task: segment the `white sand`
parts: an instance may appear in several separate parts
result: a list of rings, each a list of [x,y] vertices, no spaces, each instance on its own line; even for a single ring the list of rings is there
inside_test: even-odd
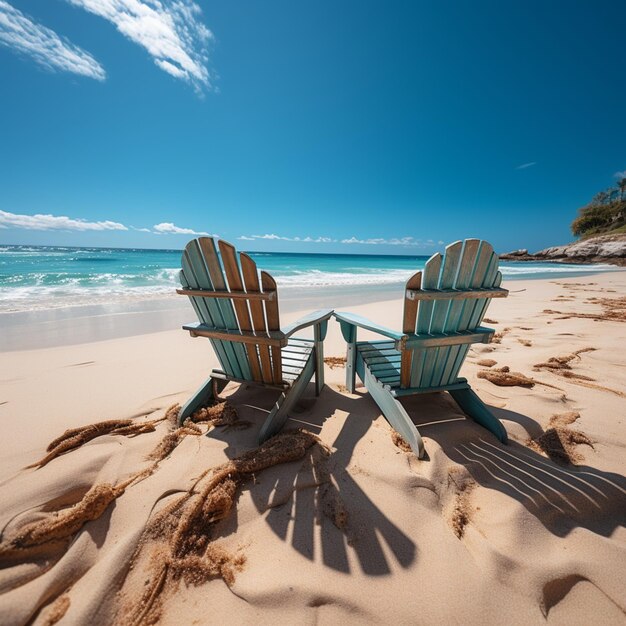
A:
[[[487,315],[499,332],[508,327],[500,344],[474,347],[461,373],[503,422],[511,439],[502,447],[488,432],[466,418],[446,394],[410,398],[404,403],[424,438],[428,457],[423,462],[393,445],[388,424],[363,388],[353,395],[341,392],[344,369],[326,369],[327,386],[316,402],[311,388],[286,427],[304,426],[333,450],[326,462],[318,445],[308,450],[303,459],[269,468],[243,483],[230,516],[206,529],[214,544],[246,558],[231,587],[219,575],[197,587],[168,578],[157,596],[161,623],[316,623],[361,622],[494,624],[504,623],[619,624],[626,623],[626,453],[626,328],[623,322],[561,317],[542,310],[601,312],[603,307],[588,298],[626,298],[626,271],[575,279],[511,282],[509,299],[494,301]],[[5,441],[0,466],[0,526],[5,547],[26,524],[79,501],[93,484],[118,483],[151,464],[144,459],[167,432],[167,423],[157,424],[156,431],[132,437],[105,435],[36,469],[21,469],[44,456],[47,444],[67,428],[131,416],[160,417],[172,403],[183,402],[216,363],[207,341],[189,339],[183,331],[171,331],[47,349],[0,353],[0,413]],[[20,558],[0,554],[0,610],[2,624],[45,623],[54,609],[67,609],[61,623],[120,623],[158,576],[159,567],[149,563],[150,542],[128,570],[147,521],[192,486],[202,472],[255,447],[257,432],[275,396],[270,392],[230,385],[225,392],[241,417],[254,423],[246,430],[211,429],[208,436],[187,436],[150,476],[128,487],[103,513],[71,536],[71,543],[47,543],[39,554]],[[575,465],[559,465],[526,443],[549,429],[551,416],[578,411],[580,418],[563,428],[582,432],[594,445],[572,444]],[[476,376],[484,357],[552,386],[500,387]],[[393,328],[401,324],[400,300],[349,307],[354,311]],[[596,348],[571,361],[572,372],[595,380],[567,379],[532,365],[588,347]],[[342,356],[344,348],[337,324],[331,321],[325,355]],[[337,529],[338,516],[345,509],[348,525]]]

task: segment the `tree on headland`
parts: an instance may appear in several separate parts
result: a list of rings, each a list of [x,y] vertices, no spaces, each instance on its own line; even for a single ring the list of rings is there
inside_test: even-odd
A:
[[[583,237],[600,234],[622,232],[626,232],[626,176],[622,176],[615,186],[596,194],[589,204],[579,209],[578,216],[570,225],[574,236]]]

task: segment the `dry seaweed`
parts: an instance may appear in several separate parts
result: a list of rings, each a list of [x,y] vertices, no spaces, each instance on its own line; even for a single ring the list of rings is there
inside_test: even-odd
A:
[[[173,413],[178,413],[179,405],[175,404],[168,408],[164,417],[156,420],[137,422],[132,419],[111,420],[103,421],[81,427],[66,430],[62,435],[50,442],[46,450],[48,454],[37,462],[30,465],[24,469],[36,467],[41,468],[58,456],[76,449],[87,443],[95,438],[106,435],[136,436],[148,432],[154,432],[157,424],[165,420],[170,420]]]
[[[147,455],[146,459],[155,461],[158,463],[168,457],[171,453],[187,435],[193,435],[198,436],[203,434],[200,428],[187,419],[182,426],[166,434],[152,452]]]
[[[487,380],[498,386],[518,386],[530,388],[537,384],[552,388],[561,390],[557,387],[537,380],[518,372],[511,372],[508,366],[486,370],[481,370],[477,373],[477,377]]]
[[[492,359],[482,359],[476,362],[478,363],[476,364],[482,367],[492,367],[497,364],[497,361],[496,361]]]
[[[573,423],[580,418],[580,413],[575,411],[569,411],[564,413],[558,414],[554,414],[550,419],[550,426],[555,427],[564,427],[569,425]]]
[[[42,613],[42,619],[41,626],[53,626],[63,618],[70,606],[70,599],[66,592],[57,598],[50,606],[46,607]]]
[[[580,354],[596,350],[596,348],[591,347],[587,347],[575,351],[572,353],[567,355],[555,357],[551,357],[545,362],[539,363],[534,365],[534,369],[547,369],[558,370],[571,369],[570,362],[576,359],[580,359]]]
[[[558,319],[565,319],[576,318],[591,319],[595,321],[607,321],[626,322],[626,296],[617,298],[599,298],[594,300],[593,304],[601,305],[603,310],[597,313],[569,312],[564,312],[550,309],[546,309],[542,312],[549,314],[558,315]]]
[[[150,565],[152,572],[145,592],[139,602],[129,602],[122,611],[122,622],[131,624],[154,623],[159,620],[162,600],[165,591],[174,591],[178,582],[182,580],[188,585],[198,585],[216,577],[221,577],[229,586],[235,583],[235,575],[245,565],[245,555],[233,554],[214,541],[214,524],[228,516],[234,505],[238,489],[247,477],[255,474],[269,467],[303,458],[307,450],[316,444],[321,445],[319,438],[308,431],[296,430],[280,433],[257,448],[203,473],[192,488],[156,515],[148,525],[133,560],[137,560],[145,549],[151,552]]]
[[[193,423],[205,423],[212,427],[223,426],[227,429],[244,429],[250,426],[251,422],[243,420],[239,420],[236,409],[229,402],[219,399],[216,403],[210,406],[204,407],[195,412],[190,418]]]
[[[556,357],[550,357],[547,361],[535,364],[534,367],[535,371],[545,370],[569,380],[573,383],[584,387],[607,392],[612,393],[621,397],[626,397],[624,392],[601,385],[597,384],[593,378],[573,371],[570,363],[576,359],[580,359],[580,354],[596,350],[595,348],[587,347],[576,351],[570,354]]]
[[[392,429],[391,434],[391,438],[394,445],[404,452],[411,452],[412,450],[409,444],[397,431]]]
[[[477,377],[480,378],[485,379],[499,386],[519,386],[532,388],[536,384],[535,380],[527,377],[521,373],[511,372],[508,366],[501,367],[490,370],[482,370],[477,373]]]
[[[330,367],[330,369],[340,368],[345,367],[346,361],[346,357],[324,357],[324,363]]]
[[[580,431],[567,428],[560,426],[555,426],[549,428],[538,437],[528,440],[527,445],[538,452],[543,453],[552,460],[562,465],[574,464],[574,463],[583,459],[582,455],[576,451],[576,446],[582,444],[587,445],[593,448],[593,443],[586,434]]]
[[[81,500],[72,506],[52,513],[43,519],[32,522],[22,527],[16,535],[7,541],[0,544],[0,557],[10,559],[19,556],[23,558],[28,556],[28,549],[47,543],[68,540],[81,529],[84,524],[99,518],[108,507],[110,503],[123,493],[128,482],[116,486],[106,483],[95,485],[85,494]]]

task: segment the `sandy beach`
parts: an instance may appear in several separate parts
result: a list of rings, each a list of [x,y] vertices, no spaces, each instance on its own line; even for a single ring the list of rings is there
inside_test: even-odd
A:
[[[223,393],[228,411],[208,417],[209,421],[177,431],[170,417],[217,364],[208,342],[177,329],[140,334],[136,325],[123,337],[90,336],[89,326],[115,325],[115,318],[77,323],[82,343],[71,342],[72,320],[65,319],[63,332],[47,347],[0,352],[0,414],[5,442],[0,460],[0,621],[4,624],[103,623],[138,624],[264,623],[535,624],[626,624],[626,327],[626,271],[575,278],[509,282],[510,297],[492,302],[485,324],[498,330],[494,344],[473,346],[461,373],[504,424],[510,440],[506,446],[462,414],[446,393],[415,397],[403,401],[426,443],[424,461],[405,451],[367,392],[345,393],[342,363],[328,362],[325,388],[317,400],[311,385],[284,430],[305,429],[251,455],[263,419],[276,397],[274,392],[230,384]],[[46,448],[66,430],[118,419],[120,431],[95,437],[48,460]],[[402,308],[399,298],[344,307],[390,327],[400,327]],[[330,321],[325,357],[344,357],[345,346],[337,323]],[[24,337],[29,328],[23,317],[5,328]],[[513,387],[493,383],[509,373],[520,373]],[[290,307],[281,322],[288,323],[307,311]],[[192,512],[204,508],[203,527],[194,524]]]

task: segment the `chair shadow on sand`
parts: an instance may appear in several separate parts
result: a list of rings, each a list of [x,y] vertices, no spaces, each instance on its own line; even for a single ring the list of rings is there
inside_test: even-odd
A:
[[[347,413],[341,429],[332,445],[333,452],[327,467],[333,480],[330,486],[347,506],[347,510],[358,514],[359,526],[354,537],[339,530],[324,513],[325,504],[321,492],[329,483],[322,484],[316,470],[315,447],[311,448],[303,461],[265,470],[250,490],[253,501],[275,533],[305,557],[314,560],[319,550],[325,565],[346,573],[350,571],[349,550],[357,558],[362,571],[368,575],[381,576],[391,573],[393,565],[385,555],[390,553],[404,569],[418,558],[418,545],[393,523],[355,482],[349,468],[356,444],[367,432],[381,412],[363,388],[350,397],[326,386],[321,394],[332,394],[332,401],[313,403],[311,390],[302,400],[303,412],[293,414],[287,427],[302,427],[318,435],[326,420],[337,410]],[[465,467],[479,486],[498,491],[520,503],[552,533],[562,538],[578,526],[607,537],[619,526],[626,525],[626,479],[621,475],[602,471],[586,465],[559,465],[548,458],[513,440],[504,446],[487,431],[464,416],[445,392],[407,399],[405,407],[422,434],[439,446],[451,461]],[[254,413],[271,405],[271,391],[242,386],[229,397],[244,419],[251,418],[258,427],[261,422]],[[233,434],[221,429],[212,429],[207,436],[227,442],[226,455],[231,458],[256,445],[256,428],[251,428],[244,438],[238,436],[238,446],[232,446]],[[529,416],[491,406],[490,410],[501,420],[518,423],[534,438],[543,433],[541,426]],[[416,460],[412,465],[419,478],[419,464],[430,462]],[[459,428],[458,421],[467,421],[466,428]],[[323,406],[333,407],[325,414]]]
[[[348,413],[340,433],[332,445],[334,450],[320,471],[320,450],[315,447],[309,449],[303,460],[264,470],[249,490],[256,507],[262,514],[267,513],[266,520],[275,533],[305,557],[314,560],[319,552],[325,565],[341,572],[349,573],[355,556],[365,575],[383,576],[391,573],[396,563],[389,563],[391,556],[403,569],[408,567],[418,558],[418,548],[414,541],[392,522],[358,485],[348,470],[355,445],[365,434],[379,414],[377,406],[366,396],[356,399],[340,394],[328,386],[323,389],[322,395],[332,394],[332,400],[326,403],[333,410],[326,415],[320,409],[324,403],[314,403],[312,385],[298,408],[303,409],[301,413],[294,412],[285,428],[301,427],[318,435],[324,423],[337,409]],[[272,402],[272,391],[242,386],[228,397],[244,420],[250,417],[256,426],[245,433],[251,448],[256,446],[257,429],[263,421],[258,418],[258,410],[264,411]],[[359,525],[356,529],[350,525],[347,533],[336,527],[328,508],[338,502],[345,502],[349,515],[358,511]],[[207,436],[221,440],[229,444],[225,451],[228,457],[233,458],[245,450],[232,446],[233,434],[218,428],[211,430]],[[246,409],[255,411],[246,414]],[[239,443],[243,439],[239,433]]]
[[[444,446],[446,453],[456,462],[465,465],[478,484],[490,489],[495,489],[518,501],[550,531],[559,537],[563,537],[576,528],[583,528],[606,537],[610,536],[617,526],[626,526],[626,478],[620,474],[605,472],[591,466],[580,464],[561,465],[512,439],[506,447],[487,436],[482,436],[473,441],[469,441],[450,447]],[[525,425],[531,418],[512,411],[489,407],[499,419]],[[527,429],[533,438],[543,434],[543,429],[536,422]],[[552,448],[562,458],[568,454],[565,449],[555,450],[553,446],[563,446],[556,436],[551,441]],[[589,458],[595,452],[590,448],[584,445],[585,456]]]
[[[568,464],[562,465],[509,437],[508,445],[503,445],[487,431],[464,416],[451,398],[445,392],[422,397],[414,397],[404,404],[422,435],[432,438],[452,461],[465,467],[478,486],[498,491],[519,502],[553,534],[563,537],[578,526],[604,536],[610,536],[616,527],[626,525],[626,478],[620,474],[605,472],[587,465]],[[505,424],[509,422],[518,424],[535,440],[545,433],[538,421],[526,415],[486,404],[491,412]],[[561,458],[567,458],[568,452],[563,448],[554,448],[562,444],[557,436],[550,439],[551,453],[557,452]],[[588,458],[595,453],[590,447],[584,446],[578,449]],[[459,420],[467,420],[468,428],[458,428]]]

